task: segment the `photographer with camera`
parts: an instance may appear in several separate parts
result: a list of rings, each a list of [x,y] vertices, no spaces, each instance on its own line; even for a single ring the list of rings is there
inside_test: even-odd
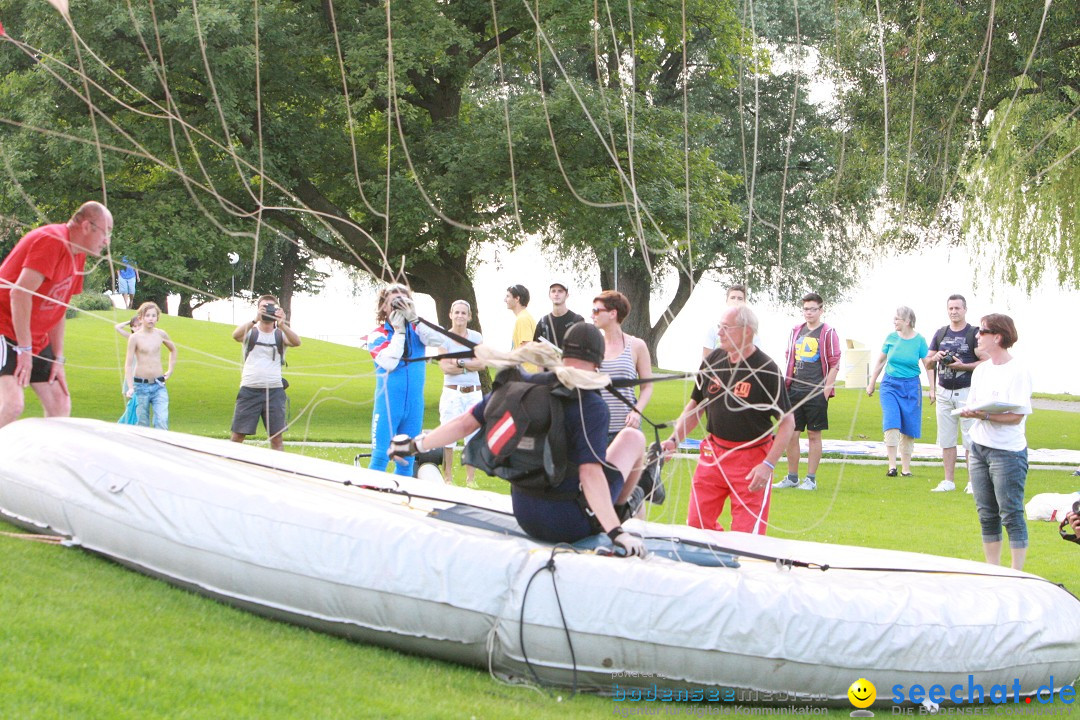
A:
[[[271,449],[283,450],[283,433],[286,427],[286,382],[282,376],[285,347],[298,347],[302,340],[291,328],[282,309],[277,306],[277,299],[271,295],[262,295],[257,302],[257,313],[255,318],[237,326],[232,335],[233,339],[243,344],[243,368],[240,388],[237,397],[231,429],[231,441],[241,443],[257,430],[260,417],[268,433]]]
[[[966,322],[967,300],[961,295],[955,294],[948,297],[947,306],[949,324],[938,329],[930,343],[930,352],[923,362],[932,376],[936,376],[929,399],[932,404],[936,401],[937,415],[937,442],[943,454],[944,479],[931,491],[946,492],[955,490],[955,469],[957,457],[957,438],[958,424],[965,451],[970,449],[969,434],[973,419],[957,417],[953,412],[966,405],[971,382],[972,372],[985,358],[977,347],[976,328]],[[969,482],[965,492],[972,493]]]

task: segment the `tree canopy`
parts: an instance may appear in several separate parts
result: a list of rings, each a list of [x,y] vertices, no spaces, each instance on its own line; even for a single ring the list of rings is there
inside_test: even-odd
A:
[[[1051,263],[1060,283],[1080,284],[1080,207],[1076,199],[1080,166],[1080,7],[1076,3],[1009,0],[987,3],[922,0],[917,3],[879,3],[859,0],[839,4],[837,34],[826,52],[848,120],[849,149],[874,150],[862,162],[881,179],[881,196],[890,220],[890,238],[903,246],[925,238],[970,241],[1004,281],[1033,286]]]
[[[401,280],[434,297],[441,318],[455,298],[475,299],[468,262],[480,243],[514,244],[539,235],[552,253],[597,261],[603,287],[617,283],[636,307],[627,329],[655,346],[704,273],[712,273],[786,300],[812,289],[834,297],[853,281],[853,261],[884,243],[902,247],[935,233],[958,238],[964,229],[990,234],[1017,258],[1016,272],[1039,273],[1031,254],[1055,257],[1060,272],[1076,274],[1077,9],[1054,6],[1050,15],[1017,0],[985,6],[936,0],[885,7],[865,0],[666,3],[646,0],[629,5],[354,0],[350,2],[197,0],[191,3],[142,4],[105,0],[66,21],[49,3],[0,0],[6,35],[0,49],[0,157],[9,180],[0,197],[10,234],[96,196],[108,201],[117,218],[116,247],[197,302],[228,294],[234,271],[228,253],[240,254],[238,286],[253,291],[318,287],[309,259],[320,254],[354,266],[381,280]],[[650,321],[659,281],[674,274],[679,281],[658,322]],[[884,216],[888,233],[871,233]]]

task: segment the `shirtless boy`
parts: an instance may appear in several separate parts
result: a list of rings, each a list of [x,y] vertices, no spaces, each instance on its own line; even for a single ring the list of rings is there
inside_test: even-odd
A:
[[[136,397],[138,425],[150,426],[150,407],[153,406],[154,428],[168,430],[168,393],[165,383],[173,373],[177,356],[177,348],[162,329],[155,328],[161,312],[154,302],[144,302],[138,310],[139,325],[128,340],[127,356],[125,361],[127,398]],[[168,371],[162,372],[161,351],[163,344],[170,351]]]

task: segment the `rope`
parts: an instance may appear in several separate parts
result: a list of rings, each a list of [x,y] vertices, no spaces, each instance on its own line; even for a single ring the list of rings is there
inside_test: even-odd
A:
[[[0,536],[16,539],[55,545],[61,544],[65,542],[65,538],[54,535],[27,533],[0,532]]]

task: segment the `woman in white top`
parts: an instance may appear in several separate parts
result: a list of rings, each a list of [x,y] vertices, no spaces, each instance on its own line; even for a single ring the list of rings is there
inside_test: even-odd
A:
[[[439,360],[440,368],[444,374],[444,384],[439,406],[441,425],[466,412],[483,398],[478,371],[485,367],[484,362],[473,358],[451,358]],[[450,331],[479,345],[483,340],[480,333],[467,327],[471,319],[471,306],[467,300],[457,300],[452,303],[449,315],[451,323]],[[454,444],[444,447],[443,464],[443,475],[445,484],[452,484]],[[467,346],[447,337],[439,354],[444,354],[467,350]],[[466,487],[478,488],[475,480],[475,467],[466,465]],[[466,444],[476,431],[465,438]]]
[[[1027,367],[1007,353],[1019,337],[1012,319],[1004,314],[992,314],[981,318],[977,347],[989,358],[974,370],[966,407],[960,416],[975,419],[970,431],[971,445],[967,461],[970,480],[981,526],[985,560],[989,563],[1001,564],[1003,526],[1008,531],[1012,569],[1021,570],[1024,564],[1028,542],[1024,503],[1024,495],[1028,463],[1025,429],[1026,418],[1032,411],[1031,403],[1032,383]]]

